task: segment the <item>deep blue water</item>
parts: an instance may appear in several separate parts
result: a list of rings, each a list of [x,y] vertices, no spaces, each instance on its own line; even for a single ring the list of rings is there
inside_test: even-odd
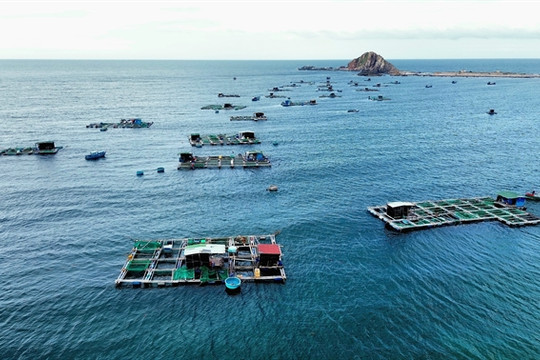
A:
[[[354,73],[297,71],[302,65],[341,66],[345,61],[11,61],[0,61],[0,148],[28,146],[39,140],[53,140],[64,148],[56,156],[0,156],[0,276],[3,284],[0,299],[0,348],[4,359],[125,359],[129,358],[192,359],[531,359],[540,358],[540,227],[510,228],[495,222],[441,228],[404,234],[391,233],[365,209],[391,201],[417,201],[493,195],[502,188],[522,192],[540,187],[538,156],[540,141],[538,126],[540,79],[458,78],[454,85],[449,78],[381,77],[368,82]],[[241,295],[228,296],[222,286],[147,289],[115,288],[114,284],[134,239],[152,239],[270,233],[281,230],[277,240],[283,247],[286,284],[243,284]],[[246,148],[217,147],[191,148],[186,140],[190,133],[234,133],[240,130],[254,130],[273,165],[271,169],[176,171],[179,151],[192,151],[197,155],[238,153]],[[417,71],[471,70],[540,73],[540,60],[392,60],[399,69]],[[297,81],[314,81],[283,93],[294,101],[317,100],[318,106],[280,107],[281,99],[250,100],[255,95],[266,95],[271,88]],[[155,122],[151,129],[86,129],[86,123],[115,122],[130,116]],[[245,110],[216,112],[200,110],[201,106],[226,102],[248,106]],[[266,113],[268,122],[229,122],[230,115],[249,115],[257,110]],[[382,86],[379,93],[357,92],[350,81],[358,81],[361,87],[398,80],[402,84]],[[329,76],[340,97],[332,100],[316,89]],[[108,158],[91,163],[83,158],[89,151],[106,149]],[[370,102],[366,96],[382,94],[392,101]],[[540,215],[540,203],[528,203],[530,212]],[[218,99],[219,93],[240,94],[241,98]],[[264,191],[271,183],[280,186],[277,194]],[[491,107],[499,113],[493,117],[485,114]],[[154,172],[159,165],[165,168],[164,175]],[[137,169],[146,171],[143,177],[135,176]]]

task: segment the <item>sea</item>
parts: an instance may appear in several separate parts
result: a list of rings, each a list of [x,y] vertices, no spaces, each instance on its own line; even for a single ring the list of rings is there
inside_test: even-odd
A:
[[[540,226],[510,227],[495,221],[399,233],[386,229],[383,222],[369,214],[366,208],[394,201],[419,201],[492,196],[503,189],[523,193],[540,188],[539,78],[362,77],[347,71],[300,71],[299,66],[340,67],[349,60],[246,61],[0,60],[0,149],[31,146],[40,141],[53,141],[63,149],[53,156],[0,156],[0,357],[6,359],[540,359]],[[135,240],[274,234],[282,248],[286,283],[244,283],[239,294],[230,296],[222,285],[143,288],[114,286]],[[468,70],[540,73],[540,59],[388,60],[401,70],[428,72]],[[179,152],[191,152],[196,156],[236,154],[258,149],[271,159],[272,168],[177,170]],[[190,147],[189,134],[233,134],[247,130],[254,131],[261,145]],[[97,130],[86,126],[98,122],[118,122],[128,117],[154,123],[150,128]],[[230,121],[231,116],[249,115],[264,111],[267,121]],[[240,110],[201,110],[207,104],[247,106]],[[85,155],[96,150],[106,150],[105,160],[85,161]],[[318,105],[283,107],[285,97],[295,102],[315,100]],[[527,211],[540,216],[540,203],[527,202]],[[367,97],[380,95],[391,100],[371,102]],[[323,87],[330,82],[335,98]],[[278,186],[278,192],[266,191],[271,184]],[[271,91],[283,98],[266,98]],[[238,97],[217,97],[219,93]]]

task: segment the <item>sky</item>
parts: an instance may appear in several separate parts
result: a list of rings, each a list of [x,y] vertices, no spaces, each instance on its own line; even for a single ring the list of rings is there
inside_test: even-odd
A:
[[[52,1],[0,0],[0,59],[167,59],[190,60],[307,60],[353,59],[371,50],[388,59],[540,58],[540,0],[509,0],[505,1],[485,0],[377,0],[341,0],[205,1],[136,1],[111,0],[107,1]]]

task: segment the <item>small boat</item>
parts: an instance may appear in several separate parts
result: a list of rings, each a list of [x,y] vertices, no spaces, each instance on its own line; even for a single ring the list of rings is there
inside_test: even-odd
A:
[[[488,82],[487,85],[496,85],[496,83],[494,82]]]
[[[94,151],[89,154],[85,155],[85,159],[88,160],[96,160],[105,157],[106,151]]]
[[[537,191],[531,191],[533,192],[529,192],[525,193],[525,196],[527,200],[536,201],[540,201],[540,195],[535,192]]]
[[[256,96],[252,98],[252,101],[259,101],[260,99],[260,97],[258,96]]]
[[[430,84],[426,85],[425,84],[425,88],[432,88],[432,85]]]
[[[278,189],[277,185],[270,185],[267,189],[267,191],[273,192],[278,191]]]
[[[494,115],[498,113],[493,110],[495,109],[490,109],[487,113],[487,114],[492,115]]]
[[[225,279],[226,292],[233,293],[240,291],[241,283],[241,279],[235,276],[232,276]]]

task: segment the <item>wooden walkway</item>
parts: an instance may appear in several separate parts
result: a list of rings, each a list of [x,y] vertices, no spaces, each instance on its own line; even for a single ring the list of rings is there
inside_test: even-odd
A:
[[[273,264],[261,260],[260,246],[271,245],[279,247],[275,240],[276,234],[268,235],[241,235],[229,237],[213,238],[190,238],[142,241],[136,241],[124,264],[118,277],[115,282],[118,287],[124,286],[141,287],[155,287],[176,286],[184,284],[224,284],[224,280],[230,276],[237,276],[244,282],[285,282],[286,276],[281,257],[281,250],[279,250],[279,259]]]
[[[540,224],[540,218],[532,214],[520,209],[496,202],[493,198],[487,197],[481,197],[479,198],[455,199],[432,201],[427,201],[416,203],[410,203],[412,206],[408,214],[405,218],[394,218],[387,214],[387,205],[368,207],[370,213],[384,222],[388,228],[400,232],[425,229],[447,225],[452,225],[497,220],[508,226],[516,226],[535,225]]]

